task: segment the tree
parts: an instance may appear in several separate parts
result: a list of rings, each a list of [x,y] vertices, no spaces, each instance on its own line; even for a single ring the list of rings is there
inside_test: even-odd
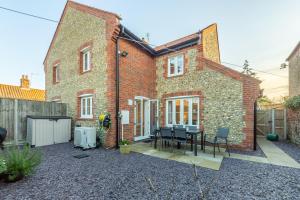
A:
[[[252,77],[255,77],[256,73],[254,71],[253,73],[253,68],[250,68],[248,60],[245,60],[244,64],[243,65],[243,69],[242,73]]]

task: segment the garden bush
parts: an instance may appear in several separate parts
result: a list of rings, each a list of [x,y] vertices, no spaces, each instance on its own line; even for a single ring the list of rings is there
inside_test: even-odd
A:
[[[7,168],[5,173],[7,176],[7,181],[12,182],[20,180],[26,176],[30,175],[36,167],[40,164],[41,160],[41,154],[38,150],[33,151],[29,146],[24,146],[23,148],[17,147],[13,147],[8,150],[5,154],[6,168]]]
[[[299,108],[300,108],[300,95],[296,96],[295,96],[287,98],[284,103],[285,107],[289,108],[290,109],[295,110]]]
[[[1,175],[6,172],[7,168],[6,163],[3,157],[0,157],[0,175]]]

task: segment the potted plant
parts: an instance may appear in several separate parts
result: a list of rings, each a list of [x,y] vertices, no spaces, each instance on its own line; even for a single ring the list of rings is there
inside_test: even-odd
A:
[[[26,176],[28,176],[33,173],[35,168],[40,164],[41,160],[41,153],[38,151],[32,151],[28,145],[25,145],[23,148],[15,146],[10,148],[4,155],[4,162],[1,162],[1,158],[0,161],[0,165],[3,165],[5,170],[2,175],[4,175],[4,178],[6,182],[14,182],[20,180]]]
[[[123,154],[129,154],[131,150],[131,148],[130,141],[126,140],[122,140],[121,142],[120,140],[120,153]]]
[[[110,114],[106,112],[101,114],[100,114],[98,118],[98,122],[99,126],[97,129],[97,136],[96,140],[97,144],[95,145],[99,148],[102,144],[103,146],[105,139],[105,137],[110,128],[111,124]]]

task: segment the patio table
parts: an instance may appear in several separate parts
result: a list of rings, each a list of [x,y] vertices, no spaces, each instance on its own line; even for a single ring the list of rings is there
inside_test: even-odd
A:
[[[199,130],[188,130],[187,133],[189,135],[191,135],[191,151],[195,150],[194,151],[194,155],[197,156],[197,138],[198,134],[201,134],[201,150],[203,150],[203,131],[202,131],[198,129]],[[158,128],[155,132],[154,145],[155,150],[157,147],[157,141],[159,132]]]

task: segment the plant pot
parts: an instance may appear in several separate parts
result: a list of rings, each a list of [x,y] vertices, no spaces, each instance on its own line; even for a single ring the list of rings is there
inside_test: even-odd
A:
[[[279,139],[279,138],[278,134],[274,133],[270,133],[266,135],[268,136],[266,138],[270,141],[278,141]]]
[[[120,153],[123,154],[129,154],[131,150],[131,146],[129,145],[120,145]]]

